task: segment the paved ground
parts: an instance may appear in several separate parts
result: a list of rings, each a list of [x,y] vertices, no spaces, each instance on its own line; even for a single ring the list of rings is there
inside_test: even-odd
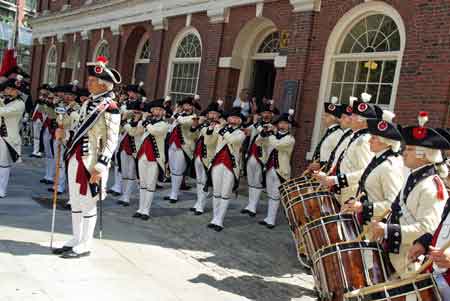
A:
[[[194,216],[187,210],[193,203],[194,191],[185,193],[181,202],[172,206],[163,200],[167,187],[158,194],[155,202],[151,220],[144,222],[130,218],[136,207],[136,198],[130,208],[118,207],[111,197],[105,203],[104,224],[104,239],[95,241],[95,251],[91,257],[73,261],[63,260],[49,253],[51,211],[34,200],[51,196],[39,182],[43,172],[43,161],[25,158],[25,162],[14,167],[10,181],[9,196],[0,200],[0,301],[71,300],[150,300],[154,301],[191,300],[263,300],[272,301],[313,300],[312,279],[298,264],[290,234],[283,216],[279,217],[280,225],[272,231],[256,224],[263,214],[254,219],[240,215],[239,210],[243,207],[245,195],[241,194],[238,201],[234,201],[225,222],[225,231],[218,233],[205,228],[211,217],[210,206],[203,216]],[[64,243],[71,231],[70,217],[67,211],[57,210],[56,241]],[[261,212],[266,209],[265,200],[261,207]]]

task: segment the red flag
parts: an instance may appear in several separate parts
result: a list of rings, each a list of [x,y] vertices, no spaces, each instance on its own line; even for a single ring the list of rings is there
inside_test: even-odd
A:
[[[1,65],[0,73],[0,77],[1,77],[12,69],[12,68],[17,67],[17,61],[14,49],[7,49],[9,50],[5,51]]]

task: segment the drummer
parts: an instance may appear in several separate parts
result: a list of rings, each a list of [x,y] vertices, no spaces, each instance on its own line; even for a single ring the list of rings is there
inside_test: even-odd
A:
[[[446,178],[449,170],[439,163],[443,161],[441,150],[450,149],[450,143],[433,129],[425,127],[428,117],[428,112],[419,112],[419,126],[404,127],[401,131],[406,147],[404,154],[404,163],[411,171],[404,186],[391,207],[392,214],[387,223],[372,221],[369,227],[373,240],[384,239],[384,246],[389,255],[390,260],[397,274],[402,278],[408,271],[412,272],[418,269],[418,264],[409,264],[407,256],[409,248],[413,242],[426,233],[434,231],[438,226],[448,194],[441,178]]]
[[[322,172],[315,176],[325,186],[331,187],[336,186],[340,194],[340,203],[343,204],[356,194],[358,187],[358,183],[365,169],[374,156],[374,154],[370,149],[369,141],[370,137],[367,127],[367,118],[377,118],[377,110],[375,105],[369,103],[372,96],[366,93],[362,93],[361,97],[362,101],[357,100],[353,102],[352,107],[351,126],[353,134],[345,151],[339,157],[336,164],[335,174],[331,176],[324,175]]]
[[[326,131],[317,145],[313,157],[313,163],[309,166],[308,170],[316,171],[322,168],[328,161],[333,151],[336,147],[342,136],[343,136],[344,132],[339,123],[342,114],[342,110],[343,106],[338,104],[337,105],[338,99],[337,97],[332,97],[330,102],[324,102],[324,111],[323,118],[324,122],[327,127]]]
[[[376,119],[367,119],[368,129],[371,136],[369,141],[370,149],[376,155],[369,164],[360,179],[357,194],[358,196],[362,191],[364,194],[360,201],[356,200],[351,201],[342,208],[342,212],[354,212],[358,214],[362,214],[362,223],[367,224],[375,216],[380,216],[388,209],[389,209],[403,186],[404,178],[403,167],[404,169],[403,158],[399,153],[401,146],[402,137],[397,125],[392,123],[395,114],[387,110],[380,112],[382,115],[382,120]]]

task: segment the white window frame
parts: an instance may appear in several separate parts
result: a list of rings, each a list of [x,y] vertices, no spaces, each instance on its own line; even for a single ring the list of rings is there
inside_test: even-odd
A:
[[[173,42],[172,45],[169,57],[168,69],[166,83],[165,94],[168,95],[172,94],[171,88],[173,76],[174,66],[175,63],[198,63],[198,73],[197,77],[198,79],[196,84],[195,91],[193,95],[197,93],[200,79],[201,71],[201,64],[204,51],[203,50],[203,46],[201,37],[197,29],[193,27],[188,27],[178,33]],[[201,56],[197,58],[176,58],[176,54],[179,46],[183,39],[190,34],[194,34],[198,39],[200,43],[201,51]]]
[[[402,62],[406,41],[406,32],[403,20],[400,14],[391,6],[383,2],[377,1],[373,2],[367,2],[356,6],[341,17],[331,33],[327,45],[322,70],[321,81],[317,103],[312,140],[310,151],[307,155],[307,159],[310,159],[315,146],[318,143],[320,134],[322,130],[322,125],[323,103],[331,97],[331,83],[333,78],[335,62],[344,57],[347,61],[349,58],[369,60],[377,58],[386,59],[393,59],[397,60],[397,65],[394,77],[390,104],[384,108],[394,111],[398,87]],[[374,14],[382,14],[388,16],[396,23],[400,36],[400,51],[369,53],[341,54],[336,54],[341,47],[347,33],[362,19]]]
[[[57,84],[58,76],[57,64],[58,60],[58,54],[57,50],[56,45],[52,45],[47,52],[45,64],[44,75],[43,79],[44,79],[43,83],[46,84],[50,82],[48,76],[49,78],[49,67],[51,67],[55,69],[55,79],[51,81],[53,84]],[[55,59],[54,62],[49,62],[50,55],[52,54],[53,51],[55,55]]]
[[[110,46],[107,40],[105,39],[101,39],[97,44],[93,53],[92,61],[96,61],[97,57],[100,55],[99,52],[102,46],[103,47],[105,44],[108,48],[109,56],[111,56],[110,47]],[[106,58],[109,60],[112,58],[108,57]]]
[[[149,64],[151,60],[150,58],[151,56],[152,51],[151,44],[150,36],[147,32],[141,39],[137,48],[135,59],[133,67],[132,83],[135,84],[135,78],[136,66],[139,64]],[[144,49],[144,47],[147,41],[149,42],[150,46],[150,57],[146,59],[141,59],[141,56]]]

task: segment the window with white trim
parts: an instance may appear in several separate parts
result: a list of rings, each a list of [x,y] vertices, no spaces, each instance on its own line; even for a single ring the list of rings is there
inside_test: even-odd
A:
[[[200,38],[196,33],[188,32],[176,45],[176,51],[174,56],[171,61],[171,77],[169,87],[169,93],[171,96],[173,101],[175,102],[189,96],[194,96],[197,92],[200,70],[202,52],[202,48]]]
[[[399,63],[401,56],[401,42],[399,30],[394,20],[387,15],[379,14],[376,14],[367,16],[360,20],[344,34],[342,41],[340,46],[332,57],[333,73],[330,90],[330,96],[337,96],[342,103],[348,103],[349,96],[355,96],[359,97],[361,93],[366,92],[372,95],[372,102],[384,106],[388,107],[393,100],[393,93],[397,68],[400,68]]]
[[[56,46],[52,46],[48,51],[46,61],[46,65],[44,77],[44,83],[51,83],[56,84],[57,82],[57,53]]]
[[[151,56],[151,49],[150,40],[146,35],[141,41],[139,46],[137,50],[134,67],[133,74],[133,82],[136,83],[145,82],[146,78],[147,78],[149,65]]]
[[[94,53],[93,61],[94,61],[98,58],[96,57],[102,56],[106,57],[109,61],[110,57],[110,51],[108,42],[105,40],[103,40],[99,42]]]
[[[264,40],[259,47],[257,54],[258,53],[279,53],[280,47],[280,34],[277,30],[267,36]]]

